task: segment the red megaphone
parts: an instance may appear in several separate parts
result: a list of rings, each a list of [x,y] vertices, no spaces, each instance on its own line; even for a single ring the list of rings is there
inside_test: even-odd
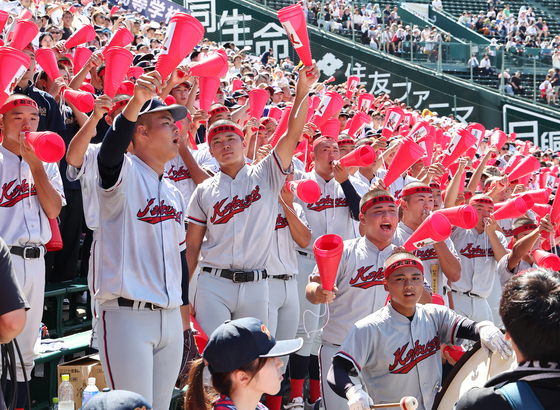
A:
[[[57,218],[51,219],[49,217],[49,225],[52,233],[50,241],[45,245],[47,252],[53,252],[61,250],[63,248],[63,244]]]
[[[511,132],[509,135],[509,138],[511,142],[515,142],[516,140],[517,134],[515,132]]]
[[[506,166],[504,169],[504,175],[506,175],[510,173],[514,168],[516,168],[523,158],[524,157],[520,154],[516,154],[511,157]]]
[[[33,17],[33,13],[28,9],[24,8],[25,9],[22,9],[18,17],[19,20],[28,20],[32,18]]]
[[[500,130],[495,130],[491,135],[489,139],[490,143],[490,147],[495,147],[499,150],[506,143],[507,139],[507,134]]]
[[[86,43],[95,39],[96,33],[94,27],[91,25],[84,25],[81,29],[77,31],[69,37],[66,41],[64,45],[66,49],[70,49],[82,44]]]
[[[83,91],[89,92],[90,93],[95,94],[96,90],[95,89],[91,84],[87,83],[83,83],[80,87],[79,89]]]
[[[113,47],[125,47],[131,43],[134,39],[134,35],[126,27],[120,27],[114,34],[110,41],[104,49],[103,51],[103,55],[106,56],[106,51]]]
[[[459,227],[463,229],[472,229],[477,225],[478,221],[478,214],[473,206],[469,205],[461,205],[436,211],[435,213],[439,213],[447,217],[451,225]]]
[[[2,32],[9,17],[9,13],[3,10],[0,10],[0,32]]]
[[[104,79],[104,92],[109,98],[113,99],[116,95],[117,91],[123,82],[127,72],[130,67],[134,57],[131,52],[121,47],[113,47],[105,51],[106,63],[106,67]]]
[[[366,114],[368,113],[374,100],[374,96],[372,94],[366,93],[361,93],[358,98],[358,110]]]
[[[310,120],[319,104],[321,100],[322,99],[317,96],[312,96],[308,98],[308,108],[307,112],[306,123],[310,122]]]
[[[209,339],[206,333],[205,333],[200,325],[192,314],[190,316],[190,321],[193,329],[196,330],[196,334],[194,336],[199,352],[201,352],[204,350]]]
[[[243,81],[239,79],[233,79],[232,84],[232,93],[238,90],[242,87],[243,87]]]
[[[94,97],[91,93],[78,91],[65,87],[62,93],[63,99],[75,106],[80,112],[87,113],[93,111],[95,103]]]
[[[527,155],[529,154],[529,150],[532,145],[533,144],[529,141],[525,141],[523,148],[522,155],[526,156]]]
[[[308,204],[317,202],[321,195],[321,190],[317,182],[313,180],[305,179],[304,180],[286,181],[286,187],[297,197],[303,202]]]
[[[484,135],[486,131],[484,127],[480,124],[476,123],[472,123],[467,126],[467,130],[476,138],[476,143],[467,150],[466,155],[472,159],[476,153]]]
[[[36,52],[35,56],[37,62],[46,73],[53,81],[61,77],[60,70],[58,69],[58,65],[54,51],[50,48],[39,48]]]
[[[332,118],[328,120],[320,127],[321,133],[324,136],[328,136],[333,138],[336,140],[339,134],[340,125],[340,121],[338,119]]]
[[[169,76],[182,61],[192,50],[197,43],[201,40],[204,34],[204,28],[200,22],[192,16],[185,13],[176,13],[170,20],[165,39],[161,47],[161,52],[156,63],[155,70],[159,72],[163,80],[167,79]]]
[[[405,115],[403,110],[397,106],[393,106],[386,110],[385,119],[381,136],[382,138],[387,139],[391,136],[398,127],[403,120]]]
[[[288,122],[293,105],[287,105],[284,109],[278,125],[274,133],[270,139],[270,144],[275,147],[279,140],[284,134],[287,129]]]
[[[209,77],[205,76],[199,78],[199,104],[200,108],[208,112],[219,88],[220,82],[219,77]]]
[[[362,167],[368,167],[372,165],[375,161],[375,151],[371,146],[367,145],[362,145],[344,156],[339,161],[342,166],[347,167],[357,166]]]
[[[312,64],[310,45],[307,28],[306,18],[302,7],[300,3],[280,9],[278,12],[278,17],[290,41],[298,55],[304,66],[311,66]]]
[[[527,210],[527,204],[525,200],[520,197],[516,197],[518,198],[513,198],[501,204],[495,204],[494,217],[497,220],[512,218],[516,218],[524,214]]]
[[[371,122],[371,118],[365,113],[360,111],[357,111],[352,119],[350,123],[349,128],[348,134],[352,137],[354,138],[358,131],[362,129],[365,125]]]
[[[220,53],[214,53],[214,54],[205,59],[201,62],[195,63],[193,65],[190,69],[190,76],[219,76],[223,70],[224,66],[228,67],[227,57]]]
[[[49,163],[54,163],[62,159],[65,153],[65,144],[62,138],[57,134],[53,132],[25,132],[26,140],[33,150],[36,155],[41,161]]]
[[[31,43],[31,42],[37,35],[39,30],[37,25],[33,22],[29,20],[18,20],[14,30],[12,39],[9,46],[20,51],[21,51]]]
[[[531,209],[531,210],[541,218],[543,218],[548,214],[550,214],[552,210],[552,206],[543,204],[535,203]]]
[[[348,78],[347,83],[347,89],[345,95],[346,98],[348,99],[352,98],[353,95],[359,82],[359,77],[350,75]]]
[[[330,76],[328,79],[323,82],[325,84],[335,81],[335,77],[334,76]]]
[[[556,194],[552,205],[551,216],[551,222],[553,223],[557,222],[557,220],[560,215],[560,195]],[[547,233],[548,232],[544,232],[543,231],[542,235],[544,238]]]
[[[417,141],[421,138],[430,134],[430,130],[429,125],[427,122],[423,121],[418,121],[420,122],[415,123],[413,127],[411,129],[408,135],[408,137],[414,140],[415,141]]]
[[[431,299],[431,303],[439,305],[444,306],[445,304],[443,297],[441,295],[434,293],[433,292]]]
[[[338,267],[342,256],[343,248],[343,241],[341,237],[335,234],[327,234],[318,237],[314,243],[313,249],[323,288],[328,291],[332,291],[336,277]]]
[[[15,88],[29,68],[31,60],[29,56],[19,50],[13,49],[10,47],[0,47],[0,67],[3,67],[0,71],[0,106],[4,104],[4,103],[13,92]]]
[[[540,175],[539,181],[539,185],[541,188],[548,189],[553,189],[556,185],[558,179],[554,173],[550,172],[550,170],[547,172],[542,172]]]
[[[447,218],[447,217],[439,213],[433,213],[427,217],[404,244],[403,246],[407,251],[411,252],[416,249],[431,245],[437,242],[440,242],[448,238],[452,232],[451,224]]]
[[[549,269],[558,272],[560,269],[560,258],[556,255],[545,251],[540,249],[537,249],[532,252],[532,256],[533,256],[537,265],[538,266],[545,269]]]
[[[387,188],[400,176],[414,164],[420,160],[424,154],[424,150],[421,146],[406,137],[400,145],[394,157],[384,178],[384,183]]]
[[[136,81],[139,77],[140,76],[144,74],[144,69],[141,67],[139,67],[134,66],[129,68],[126,74],[127,79],[135,83]]]
[[[79,72],[82,68],[88,61],[92,54],[92,51],[88,48],[79,46],[75,48],[74,53],[74,71],[75,73]]]
[[[459,361],[464,354],[465,352],[464,348],[461,346],[450,345],[446,345],[443,349],[443,352],[447,352],[450,356],[455,362]]]
[[[281,117],[282,115],[282,111],[280,108],[276,107],[271,107],[269,108],[268,117],[273,118],[278,121]]]
[[[318,127],[320,128],[325,122],[336,114],[342,108],[344,104],[344,100],[339,94],[334,91],[327,91],[319,104],[318,108],[316,109],[315,114],[311,117],[310,121]]]
[[[417,140],[418,144],[424,151],[422,158],[423,163],[425,167],[429,167],[432,163],[433,153],[433,149],[435,141],[433,136],[431,134],[427,134]]]
[[[519,196],[526,202],[527,210],[530,210],[535,204],[535,202],[532,196],[532,195],[524,193]]]
[[[254,88],[249,92],[250,110],[250,116],[260,120],[262,117],[264,109],[270,97],[269,93],[266,89],[260,88]]]
[[[519,163],[511,172],[508,176],[508,181],[512,182],[532,173],[536,171],[540,168],[540,163],[538,159],[531,155],[518,162]]]
[[[448,168],[456,160],[469,149],[472,145],[476,143],[476,138],[469,132],[465,129],[458,129],[455,135],[452,139],[448,146],[444,155],[443,159],[440,161],[444,168]]]

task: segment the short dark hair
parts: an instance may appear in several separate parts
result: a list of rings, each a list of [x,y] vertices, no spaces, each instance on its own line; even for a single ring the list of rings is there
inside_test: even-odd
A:
[[[537,268],[511,278],[505,285],[500,303],[499,312],[506,330],[519,350],[527,360],[560,363],[560,352],[558,348],[560,344],[560,276],[558,272]]]

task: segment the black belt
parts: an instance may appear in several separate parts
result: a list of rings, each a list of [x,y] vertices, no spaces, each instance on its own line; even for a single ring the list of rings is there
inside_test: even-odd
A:
[[[462,294],[466,295],[470,297],[473,297],[482,298],[482,297],[478,295],[471,292],[472,291],[463,292],[457,291],[452,289],[451,291],[454,293]]]
[[[41,256],[41,248],[36,246],[28,246],[24,247],[16,246],[12,246],[10,249],[10,253],[21,257],[26,260],[35,259],[39,259]]]
[[[297,250],[298,253],[303,256],[311,259],[314,259],[314,254],[310,254],[299,250]]]
[[[124,307],[134,307],[135,303],[138,304],[136,305],[143,303],[136,301],[120,297],[119,299],[118,297],[118,305]],[[148,302],[144,304],[145,309],[156,310],[161,310],[165,308],[153,304],[149,302]]]
[[[217,269],[216,274],[221,277],[232,280],[235,283],[255,282],[255,277],[259,278],[258,277],[259,271],[235,271],[224,269]],[[261,279],[267,279],[268,275],[266,270],[261,270]],[[204,267],[201,271],[212,273],[212,268],[208,267]]]
[[[287,281],[292,279],[295,275],[291,275],[286,274],[282,275],[278,275],[270,276],[270,278],[275,279],[283,280]]]

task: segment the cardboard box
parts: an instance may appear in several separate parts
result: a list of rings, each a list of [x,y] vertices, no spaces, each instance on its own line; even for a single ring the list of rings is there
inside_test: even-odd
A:
[[[75,397],[74,399],[75,405],[75,409],[79,409],[81,407],[83,392],[87,386],[89,377],[96,377],[96,385],[101,392],[103,388],[107,387],[100,359],[99,354],[92,355],[83,357],[58,365],[58,379],[57,386],[62,382],[61,374],[70,374],[69,382],[73,385]]]

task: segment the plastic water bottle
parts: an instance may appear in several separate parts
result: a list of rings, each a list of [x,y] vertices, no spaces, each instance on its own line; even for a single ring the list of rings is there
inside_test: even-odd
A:
[[[62,382],[59,386],[58,393],[58,397],[59,401],[58,406],[58,410],[74,410],[74,392],[72,384],[69,381],[69,374],[62,374]]]
[[[52,404],[50,408],[50,410],[58,410],[58,398],[56,397],[55,396],[52,400]]]
[[[91,377],[89,378],[88,379],[88,385],[84,391],[83,394],[82,406],[88,401],[96,394],[99,393],[99,389],[96,386],[96,378],[92,377]]]

